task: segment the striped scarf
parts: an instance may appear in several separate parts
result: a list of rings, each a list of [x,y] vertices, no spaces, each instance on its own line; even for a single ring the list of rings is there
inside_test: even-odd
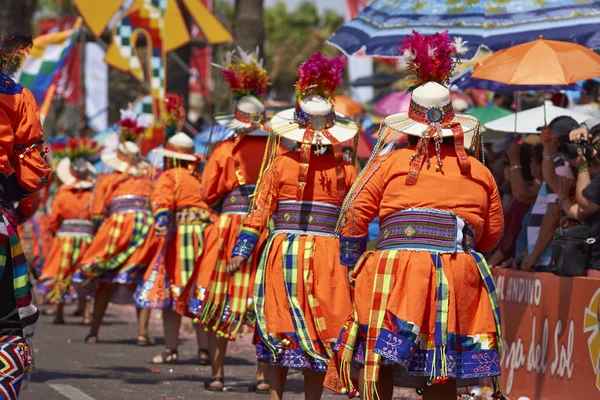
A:
[[[227,273],[227,262],[230,250],[227,246],[226,240],[231,234],[230,230],[236,216],[224,214],[219,217],[216,228],[218,237],[217,246],[219,252],[217,262],[210,280],[210,285],[206,292],[207,294],[202,306],[202,310],[199,316],[199,322],[208,327],[219,336],[232,339],[237,336],[245,323],[252,324],[256,321],[245,319],[248,315],[248,301],[249,297],[252,256],[242,265],[242,269],[231,278]],[[240,222],[237,226],[237,234],[241,229],[242,225]]]
[[[203,234],[205,229],[208,224],[206,222],[201,224],[194,224],[177,226],[177,232],[181,240],[181,246],[178,250],[182,270],[181,271],[181,276],[182,286],[185,286],[193,274],[195,263],[201,254],[204,248],[204,238]],[[198,242],[197,249],[194,245],[194,236]]]
[[[13,270],[13,284],[16,303],[24,336],[28,337],[33,335],[36,323],[39,316],[39,312],[32,302],[31,286],[27,269],[27,262],[24,254],[17,234],[15,230],[3,215],[3,220],[0,224],[0,280],[4,274],[4,270],[10,256]]]

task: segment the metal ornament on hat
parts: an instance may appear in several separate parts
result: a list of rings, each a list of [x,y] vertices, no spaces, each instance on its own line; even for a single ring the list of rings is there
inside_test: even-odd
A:
[[[345,173],[343,167],[343,152],[341,144],[328,130],[335,125],[335,112],[333,106],[330,113],[323,115],[313,115],[306,112],[297,104],[294,116],[294,120],[301,128],[305,128],[302,141],[301,150],[301,158],[298,179],[297,201],[302,201],[309,164],[313,142],[315,142],[315,150],[314,152],[317,156],[325,153],[327,149],[323,144],[323,138],[328,139],[332,145],[334,150],[334,154],[337,162],[336,173],[338,180],[338,191],[341,198],[345,197]]]
[[[451,102],[448,103],[441,107],[434,106],[429,108],[420,105],[411,100],[408,116],[413,120],[429,126],[422,133],[414,153],[410,158],[410,162],[409,173],[406,179],[406,185],[412,186],[416,184],[421,169],[424,161],[426,162],[428,168],[432,167],[429,152],[429,142],[433,138],[435,142],[435,147],[437,160],[436,171],[443,172],[443,162],[441,154],[441,145],[443,141],[443,129],[449,129],[453,132],[454,139],[455,151],[457,155],[460,168],[462,174],[467,174],[470,170],[470,162],[465,150],[464,143],[464,133],[460,122],[453,122],[455,115]]]

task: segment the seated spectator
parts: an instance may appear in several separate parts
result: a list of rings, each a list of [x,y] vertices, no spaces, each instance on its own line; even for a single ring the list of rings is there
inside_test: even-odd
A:
[[[570,165],[556,154],[558,145],[568,142],[570,132],[580,126],[572,117],[561,116],[556,118],[546,127],[542,129],[543,150],[542,175],[544,181],[532,209],[527,228],[528,240],[528,254],[523,259],[520,266],[523,270],[533,270],[541,272],[551,272],[551,250],[549,246],[560,223],[561,214],[557,192],[558,188],[559,176],[570,178],[574,177]]]

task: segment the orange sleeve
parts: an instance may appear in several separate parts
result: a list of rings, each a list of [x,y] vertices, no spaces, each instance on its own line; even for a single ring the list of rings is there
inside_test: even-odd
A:
[[[35,214],[39,207],[41,203],[42,196],[40,192],[31,195],[25,198],[19,202],[17,209],[18,212],[22,218],[27,219],[31,217]]]
[[[64,189],[60,189],[56,195],[52,202],[51,211],[49,222],[49,228],[54,236],[58,231],[62,222],[63,218],[62,211],[62,204],[67,200],[66,192]]]
[[[97,180],[95,187],[93,191],[92,198],[90,202],[90,213],[93,220],[97,221],[102,219],[103,217],[106,201],[106,197],[108,193],[109,186],[114,178],[114,174],[107,174],[99,177]]]
[[[8,201],[18,201],[31,194],[38,191],[48,184],[51,173],[51,169],[45,158],[42,136],[42,130],[35,100],[29,90],[11,82],[14,93],[4,93],[0,102],[0,171],[5,175],[3,184],[6,188],[4,198]]]
[[[278,157],[270,168],[265,171],[255,194],[255,204],[253,209],[245,219],[244,224],[232,253],[233,256],[241,256],[248,260],[253,252],[263,231],[267,228],[269,222],[277,206],[279,194],[278,195],[281,157]]]
[[[154,216],[158,225],[166,225],[169,223],[171,214],[175,209],[175,192],[178,185],[181,185],[181,169],[176,168],[165,171],[158,179],[155,183],[154,189],[151,195],[150,200]]]
[[[491,252],[497,245],[503,235],[504,221],[501,199],[499,195],[498,188],[490,172],[488,175],[488,213],[485,218],[483,234],[476,244],[476,250],[483,252]]]
[[[219,189],[219,184],[223,170],[221,162],[223,155],[221,150],[224,146],[218,144],[211,153],[204,167],[201,180],[202,190],[202,194],[206,203],[210,206],[214,206],[220,199],[222,195],[221,191]]]
[[[372,170],[377,167],[377,162],[369,167],[372,172],[368,171],[363,172],[362,184],[358,186],[357,193],[350,193],[349,205],[344,215],[341,216],[345,221],[340,233],[340,258],[341,264],[347,267],[352,268],[366,249],[368,241],[368,229],[369,225],[377,215],[383,194],[383,190],[387,183],[385,176],[385,171],[386,166],[385,161],[378,169]]]

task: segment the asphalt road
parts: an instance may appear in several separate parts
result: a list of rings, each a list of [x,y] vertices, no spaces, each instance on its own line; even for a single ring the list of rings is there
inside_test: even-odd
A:
[[[223,393],[209,393],[204,390],[204,382],[210,378],[210,368],[197,365],[197,351],[194,335],[182,332],[182,343],[180,347],[180,364],[168,366],[151,366],[146,361],[162,351],[160,313],[153,314],[150,331],[160,343],[152,347],[139,347],[135,345],[136,328],[135,323],[135,312],[132,306],[111,306],[108,311],[105,324],[100,331],[100,343],[92,345],[83,343],[89,328],[80,325],[80,318],[72,317],[73,307],[66,306],[67,325],[52,325],[53,317],[41,316],[34,340],[36,370],[28,385],[21,393],[20,400],[163,400],[212,398],[225,400],[236,399],[267,400],[268,396],[262,396],[249,392],[255,373],[255,358],[250,336],[229,345],[227,358],[226,383],[229,390]],[[290,370],[286,399],[303,399],[302,388],[302,374]],[[328,392],[323,398],[344,400],[344,396]]]

